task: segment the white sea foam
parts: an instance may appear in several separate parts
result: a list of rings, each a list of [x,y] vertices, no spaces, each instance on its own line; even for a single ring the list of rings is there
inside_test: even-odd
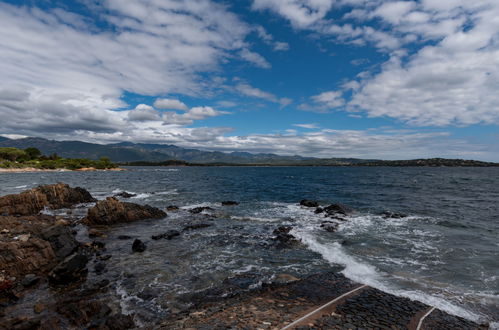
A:
[[[137,195],[130,198],[134,199],[146,199],[150,197],[152,195],[149,193],[139,193],[137,194],[135,194]]]
[[[159,195],[177,195],[178,193],[177,189],[174,189],[170,190],[157,192],[154,194]]]

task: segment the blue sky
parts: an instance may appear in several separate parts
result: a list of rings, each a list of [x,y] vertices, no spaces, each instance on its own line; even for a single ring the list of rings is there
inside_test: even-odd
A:
[[[0,0],[0,19],[3,23],[0,41],[0,133],[9,137],[38,136],[61,140],[75,139],[101,143],[125,141],[170,144],[208,150],[266,152],[324,157],[346,157],[400,159],[427,157],[467,158],[499,161],[499,3],[494,0],[425,0],[415,1],[361,0],[250,0],[228,1],[200,0],[88,0],[68,1]]]

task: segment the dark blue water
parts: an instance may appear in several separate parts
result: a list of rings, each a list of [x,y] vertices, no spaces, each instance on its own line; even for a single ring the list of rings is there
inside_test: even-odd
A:
[[[499,321],[499,168],[427,168],[275,167],[182,167],[177,168],[131,168],[124,172],[65,172],[0,174],[0,194],[17,193],[41,184],[63,182],[88,189],[98,199],[123,191],[138,193],[129,201],[149,204],[162,208],[172,205],[179,205],[182,209],[162,220],[146,221],[104,229],[108,234],[106,244],[113,257],[110,261],[110,272],[95,278],[106,277],[117,282],[116,293],[125,309],[136,310],[143,307],[144,319],[181,307],[177,297],[214,286],[228,277],[243,274],[256,274],[265,281],[282,272],[302,276],[328,269],[342,270],[347,277],[394,293],[414,298],[470,319]],[[303,198],[318,200],[323,205],[339,201],[358,211],[342,222],[337,233],[326,232],[320,225],[325,217],[297,204]],[[272,231],[281,224],[294,225],[293,234],[302,240],[302,246],[286,249],[278,249],[272,245]],[[151,241],[149,236],[171,229],[178,229],[191,222],[205,220],[212,224],[210,228],[189,232],[174,240]],[[140,256],[129,253],[129,242],[117,240],[115,236],[129,233],[148,242],[148,250]],[[147,287],[161,293],[151,302],[145,303],[135,296]],[[378,214],[386,210],[408,214],[402,219],[386,219]],[[198,205],[211,207],[215,210],[195,216],[186,211]],[[220,201],[236,200],[241,204],[234,207],[222,207]]]

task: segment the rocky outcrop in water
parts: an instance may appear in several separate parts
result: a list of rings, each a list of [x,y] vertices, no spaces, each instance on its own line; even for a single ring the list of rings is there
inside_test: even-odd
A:
[[[333,216],[338,214],[343,215],[347,215],[353,212],[353,209],[345,205],[339,203],[335,203],[328,206],[323,209],[324,212],[329,216]]]
[[[198,214],[204,211],[211,211],[214,209],[210,207],[195,207],[197,208],[189,209],[190,214],[191,213],[194,214]]]
[[[68,184],[59,183],[57,184],[41,186],[24,192],[19,194],[11,195],[0,197],[0,214],[7,215],[16,215],[20,216],[27,215],[33,215],[38,213],[46,207],[53,209],[67,208],[76,204],[94,202],[95,200],[87,190],[77,187],[72,189]]]
[[[273,231],[274,236],[274,240],[278,242],[278,246],[281,247],[285,247],[293,245],[299,243],[299,241],[296,237],[289,233],[294,228],[291,226],[280,226]]]
[[[180,232],[176,230],[170,230],[166,232],[161,234],[151,236],[152,239],[154,240],[165,239],[169,240],[175,237],[180,235]]]
[[[146,249],[146,245],[139,239],[135,239],[133,243],[132,244],[132,251],[135,252],[144,252]]]
[[[299,204],[302,206],[309,207],[318,207],[319,205],[319,203],[315,201],[304,199],[305,200],[301,200]]]
[[[221,204],[223,206],[235,206],[239,205],[239,202],[233,201],[222,201]]]
[[[163,218],[167,216],[165,212],[157,208],[147,205],[142,205],[120,201],[113,197],[109,197],[105,200],[97,202],[95,206],[88,210],[87,217],[82,221],[89,225],[110,225],[118,223],[123,223],[146,219],[156,219]]]

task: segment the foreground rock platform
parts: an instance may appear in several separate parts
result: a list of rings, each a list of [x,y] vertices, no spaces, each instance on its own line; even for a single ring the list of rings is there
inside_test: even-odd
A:
[[[364,286],[354,282],[337,273],[323,273],[286,284],[272,284],[255,291],[241,293],[216,301],[203,302],[181,315],[176,315],[162,323],[161,329],[311,329],[417,329],[419,324],[420,329],[487,329],[487,327],[444,312],[419,302],[389,294],[368,286]],[[321,307],[329,303],[326,307],[316,311]]]

